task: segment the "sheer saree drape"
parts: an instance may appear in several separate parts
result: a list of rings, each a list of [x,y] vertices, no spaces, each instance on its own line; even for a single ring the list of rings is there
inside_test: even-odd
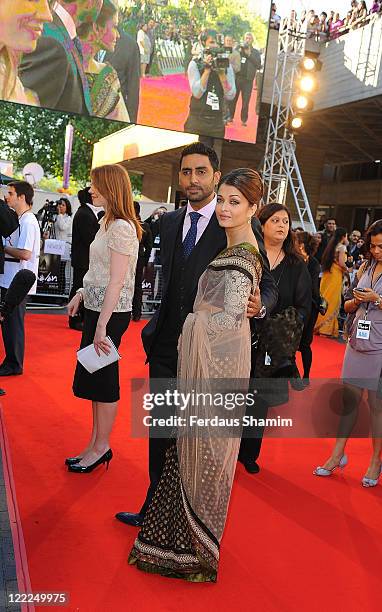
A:
[[[246,405],[244,400],[239,405],[232,394],[247,392],[251,365],[251,339],[249,322],[246,313],[249,295],[259,283],[261,276],[261,258],[253,246],[245,244],[224,250],[209,266],[200,279],[193,312],[186,319],[179,342],[178,391],[190,395],[191,400],[178,411],[185,424],[178,428],[176,439],[168,448],[164,471],[138,537],[128,560],[144,570],[187,579],[193,581],[216,581],[220,541],[223,534],[239,448],[242,420]],[[239,427],[230,428],[231,419],[239,419]],[[223,419],[228,426],[216,426],[216,419]],[[215,402],[218,395],[223,401]]]

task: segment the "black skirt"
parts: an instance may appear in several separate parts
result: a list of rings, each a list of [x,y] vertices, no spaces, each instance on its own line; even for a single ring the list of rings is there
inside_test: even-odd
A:
[[[73,384],[73,391],[75,396],[81,398],[101,402],[110,403],[118,401],[120,396],[119,391],[119,366],[117,361],[91,374],[77,361]],[[112,340],[117,349],[119,347],[122,337],[129,325],[131,314],[130,312],[117,312],[112,314],[106,329],[107,334]],[[97,324],[100,313],[85,308],[84,329],[82,335],[80,348],[84,348],[93,342]]]

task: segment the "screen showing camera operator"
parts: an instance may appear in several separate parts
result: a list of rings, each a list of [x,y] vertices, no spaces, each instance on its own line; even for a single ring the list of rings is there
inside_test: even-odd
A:
[[[241,57],[241,64],[240,71],[236,73],[235,77],[236,87],[236,94],[230,105],[230,117],[233,122],[237,103],[241,93],[242,104],[241,111],[241,122],[242,126],[247,126],[250,100],[252,95],[253,87],[257,71],[261,69],[261,56],[259,51],[253,47],[254,39],[253,35],[248,31],[244,37],[244,41],[240,43],[239,50]]]
[[[185,131],[223,139],[225,134],[224,111],[224,101],[230,102],[234,100],[236,92],[234,72],[229,60],[232,50],[218,45],[220,37],[215,30],[205,30],[200,37],[200,41],[203,46],[203,51],[199,57],[190,61],[187,72],[192,95],[190,102],[189,114],[184,127]]]
[[[7,204],[18,214],[19,226],[4,242],[5,259],[4,266],[4,273],[0,275],[0,284],[2,296],[4,296],[18,270],[25,269],[31,270],[37,277],[40,251],[40,229],[36,218],[32,211],[34,191],[31,185],[24,181],[13,181],[8,184]],[[22,374],[23,370],[25,337],[24,320],[27,298],[25,298],[2,323],[2,333],[5,351],[5,358],[0,367],[0,376],[5,376]],[[36,294],[37,280],[30,289],[29,294]]]

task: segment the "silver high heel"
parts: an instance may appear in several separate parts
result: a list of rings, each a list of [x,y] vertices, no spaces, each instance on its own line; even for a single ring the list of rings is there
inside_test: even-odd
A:
[[[363,487],[367,488],[374,487],[378,484],[379,479],[382,473],[382,466],[381,464],[380,471],[380,472],[377,478],[376,479],[372,479],[365,476],[363,478],[361,482]]]
[[[319,466],[313,471],[313,474],[319,476],[330,476],[332,475],[334,470],[338,468],[343,469],[345,468],[348,463],[348,459],[347,455],[344,454],[341,458],[338,465],[335,466],[331,469],[330,470],[326,468]]]

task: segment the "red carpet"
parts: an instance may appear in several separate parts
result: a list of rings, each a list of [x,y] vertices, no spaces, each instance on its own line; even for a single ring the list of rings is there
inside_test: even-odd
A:
[[[64,458],[80,450],[86,441],[90,426],[89,406],[71,395],[71,383],[79,334],[66,328],[66,317],[51,315],[28,315],[27,320],[27,356],[24,376],[1,381],[8,394],[3,401],[3,411],[11,450],[18,505],[22,523],[33,591],[67,591],[71,602],[63,609],[82,612],[161,611],[227,610],[232,609],[267,612],[323,611],[376,612],[382,609],[382,485],[366,491],[359,484],[368,462],[370,441],[356,439],[349,444],[350,464],[343,474],[336,474],[328,480],[312,476],[312,468],[326,458],[332,442],[324,440],[265,440],[261,460],[262,470],[258,476],[248,476],[240,465],[237,470],[229,516],[222,546],[218,584],[190,584],[143,573],[127,565],[126,559],[137,531],[113,520],[116,510],[138,510],[147,486],[147,441],[129,439],[128,377],[144,375],[146,371],[139,339],[140,324],[131,324],[121,349],[123,357],[121,364],[122,398],[112,444],[115,455],[108,472],[101,468],[88,475],[69,474],[63,464]],[[315,341],[314,364],[315,375],[338,375],[343,345],[320,338]]]
[[[186,74],[175,74],[161,77],[148,77],[141,79],[140,100],[138,119],[139,124],[183,132],[189,109],[190,98],[191,94]],[[237,140],[243,142],[255,142],[258,118],[256,114],[256,90],[254,90],[250,100],[248,127],[242,126],[240,120],[241,96],[237,104],[234,122],[226,127],[225,138],[229,140]]]

